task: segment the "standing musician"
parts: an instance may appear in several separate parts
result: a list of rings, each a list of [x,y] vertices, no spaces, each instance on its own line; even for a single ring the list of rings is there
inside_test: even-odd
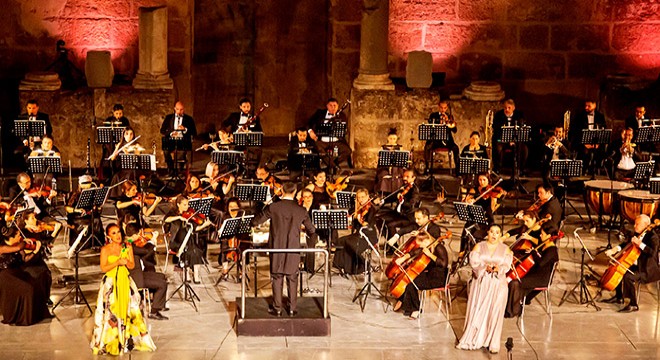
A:
[[[191,266],[193,270],[193,283],[201,283],[200,272],[201,265],[205,263],[204,252],[204,245],[196,234],[212,224],[208,219],[200,217],[199,214],[194,215],[195,211],[189,208],[188,199],[182,195],[178,195],[175,200],[175,206],[165,216],[163,221],[166,240],[169,244],[170,251],[177,253],[182,245],[189,230],[192,231],[181,260],[175,255],[173,263],[184,261],[187,266]]]
[[[503,104],[503,109],[496,112],[493,119],[493,143],[495,143],[493,155],[493,171],[497,173],[501,170],[504,158],[504,150],[509,149],[516,149],[514,156],[519,157],[519,171],[524,175],[526,163],[528,155],[528,146],[523,142],[515,142],[502,143],[503,126],[525,126],[525,122],[523,114],[520,110],[516,110],[515,102],[511,99],[506,99]]]
[[[402,176],[405,168],[400,167],[392,167],[382,166],[377,169],[374,187],[374,191],[377,192],[389,193],[402,186]],[[382,145],[382,150],[389,151],[394,151],[401,150],[401,146],[398,142],[397,128],[390,128],[387,136],[387,140],[386,144]]]
[[[650,219],[646,214],[641,214],[636,217],[634,227],[634,235],[626,236],[629,240],[622,243],[617,247],[607,250],[605,253],[610,257],[624,249],[627,245],[637,247],[641,253],[633,265],[624,273],[623,278],[616,288],[616,292],[615,296],[603,301],[609,303],[623,304],[625,298],[631,299],[626,306],[619,310],[619,312],[633,312],[638,311],[638,307],[635,282],[650,283],[660,280],[660,272],[658,254],[660,241],[654,231],[645,231],[651,223]]]
[[[603,154],[605,150],[602,146],[598,145],[582,144],[582,131],[585,129],[604,129],[606,125],[604,114],[596,110],[596,100],[587,99],[584,104],[584,110],[575,115],[571,122],[571,130],[568,135],[571,145],[571,149],[577,152],[577,158],[583,161],[586,173],[593,175],[597,166],[602,160]]]
[[[29,99],[26,105],[26,112],[22,114],[17,117],[18,120],[29,120],[33,121],[38,120],[43,120],[45,123],[45,135],[52,135],[53,129],[49,119],[49,115],[45,113],[39,111],[39,107],[37,99]],[[33,148],[37,144],[42,141],[41,136],[36,136],[31,139],[21,139],[23,147],[16,150],[19,153],[29,153]],[[30,148],[26,151],[21,150],[25,147]]]
[[[542,173],[544,184],[550,185],[551,161],[554,160],[566,159],[570,158],[569,142],[565,137],[563,126],[555,126],[553,133],[546,141],[543,151]]]
[[[222,123],[223,128],[230,134],[238,132],[261,132],[263,131],[259,115],[250,114],[252,108],[252,104],[249,99],[245,98],[239,99],[239,111],[230,113],[228,117]],[[236,149],[240,151],[246,151],[246,162],[249,164],[261,164],[262,150],[260,146],[257,147],[253,146],[248,148],[240,147]]]
[[[406,170],[403,175],[404,185],[398,190],[389,195],[384,199],[377,198],[373,201],[375,205],[381,207],[379,211],[377,215],[377,224],[380,228],[384,222],[387,229],[387,236],[395,236],[398,227],[404,227],[409,225],[414,222],[414,216],[415,209],[419,206],[420,200],[419,187],[415,184],[416,176],[413,170]],[[392,203],[395,208],[388,209],[381,206],[387,203]]]
[[[87,212],[83,209],[76,209],[75,207],[80,197],[82,190],[89,189],[96,186],[92,181],[92,177],[88,175],[83,175],[78,178],[79,187],[69,199],[65,208],[67,215],[67,225],[70,229],[69,234],[69,246],[73,245],[83,227],[88,225],[88,230],[87,234],[93,233],[98,240],[98,244],[91,241],[80,245],[81,249],[105,245],[105,233],[98,209],[92,209],[96,212],[94,218],[94,222],[92,225],[92,214]]]
[[[295,135],[291,137],[289,144],[288,155],[287,160],[289,169],[291,173],[291,179],[299,178],[303,169],[303,165],[300,161],[304,158],[298,155],[303,154],[318,154],[315,141],[308,136],[307,129],[306,127],[301,127],[296,130]]]
[[[122,195],[115,203],[120,226],[128,213],[135,219],[140,229],[146,227],[143,216],[150,216],[162,200],[161,197],[150,194],[146,194],[149,198],[143,198],[142,194],[138,193],[137,185],[130,181],[127,181],[121,184]]]
[[[508,285],[508,299],[505,313],[505,317],[509,318],[519,316],[522,311],[522,301],[526,296],[526,305],[530,304],[532,300],[539,292],[533,289],[547,286],[551,276],[554,266],[559,260],[559,254],[555,242],[560,237],[558,229],[548,222],[541,227],[540,234],[539,245],[528,254],[534,258],[534,265],[524,277],[512,280]]]
[[[408,259],[415,259],[422,251],[432,260],[422,273],[417,276],[412,283],[407,285],[403,294],[397,301],[393,309],[395,311],[403,310],[403,315],[415,319],[419,317],[419,310],[420,306],[418,290],[424,290],[438,288],[445,285],[448,268],[448,256],[446,248],[442,242],[432,244],[436,239],[440,237],[441,231],[439,227],[429,220],[429,212],[427,208],[418,208],[415,213],[416,224],[421,228],[412,232],[419,247],[394,260],[400,266],[404,266]]]
[[[485,238],[487,234],[487,230],[494,222],[494,213],[500,206],[500,199],[507,194],[501,187],[493,187],[490,176],[486,173],[482,173],[478,175],[478,185],[470,190],[463,200],[468,203],[481,206],[484,210],[486,215],[487,224],[484,225],[471,222],[466,222],[462,233],[460,251],[462,253],[471,249],[473,244],[468,232],[470,228],[475,227],[474,231],[470,232],[477,242]]]
[[[273,203],[266,207],[263,212],[255,217],[252,225],[260,225],[269,219],[271,220],[269,240],[269,247],[273,249],[300,249],[300,229],[303,225],[307,235],[316,239],[315,229],[306,210],[298,205],[294,199],[297,187],[294,183],[288,182],[283,185],[284,194],[281,201]],[[281,253],[271,252],[270,257],[270,267],[273,296],[273,305],[269,309],[269,313],[275,316],[281,316],[283,307],[282,300],[284,278],[287,277],[287,290],[289,298],[288,314],[293,317],[297,315],[297,290],[298,272],[300,260],[300,253]]]
[[[162,124],[160,131],[163,138],[163,154],[167,163],[168,171],[171,176],[177,176],[177,170],[174,165],[177,160],[173,157],[177,152],[179,157],[187,161],[188,155],[192,148],[192,138],[197,135],[197,132],[194,119],[190,116],[184,113],[184,105],[181,101],[177,101],[174,107],[174,113],[166,116]]]
[[[38,220],[42,220],[50,222],[54,220],[49,216],[49,212],[51,201],[57,194],[57,192],[44,184],[42,186],[34,185],[29,174],[23,172],[18,174],[16,178],[17,184],[9,188],[9,197],[12,203],[26,208],[33,207]]]
[[[607,166],[610,179],[622,181],[625,178],[633,178],[637,161],[641,161],[641,160],[636,144],[632,143],[633,137],[633,128],[628,128],[622,130],[620,139],[615,140],[609,144],[607,151],[607,156],[605,160],[605,165]]]
[[[427,140],[424,149],[424,157],[426,164],[426,169],[429,169],[433,151],[438,148],[448,148],[451,152],[455,163],[454,168],[458,170],[459,164],[459,149],[454,141],[453,136],[457,131],[456,121],[450,111],[449,102],[445,100],[443,100],[438,103],[438,111],[430,114],[428,120],[428,124],[443,124],[447,126],[447,141],[435,141]]]
[[[366,241],[369,241],[372,245],[376,245],[378,241],[377,235],[374,228],[376,211],[375,206],[372,205],[367,188],[359,188],[356,192],[356,199],[355,210],[352,216],[352,226],[353,232],[349,235],[344,236],[338,239],[338,245],[342,247],[336,251],[333,261],[333,265],[338,268],[343,276],[347,274],[358,274],[364,271],[363,253],[370,248]]]
[[[335,122],[347,123],[347,119],[344,113],[340,111],[337,99],[333,98],[329,98],[326,103],[326,108],[317,110],[311,117],[308,122],[308,132],[311,139],[315,141],[319,152],[328,169],[331,173],[335,171],[339,164],[349,159],[351,155],[352,150],[344,137],[340,138],[329,136],[318,137],[317,134],[320,125]],[[335,155],[334,147],[337,150]],[[332,150],[332,155],[328,154]]]

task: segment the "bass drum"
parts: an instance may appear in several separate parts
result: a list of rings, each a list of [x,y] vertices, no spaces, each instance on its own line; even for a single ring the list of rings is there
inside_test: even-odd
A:
[[[590,206],[596,213],[600,213],[602,204],[602,215],[610,214],[613,209],[616,194],[621,191],[634,188],[633,185],[625,182],[608,180],[591,180],[585,182],[586,200],[588,204],[585,206]]]
[[[644,190],[626,190],[619,192],[619,199],[621,216],[633,224],[636,217],[641,214],[646,214],[652,219],[657,214],[658,208],[660,205],[660,195],[656,194],[652,194],[648,191]]]

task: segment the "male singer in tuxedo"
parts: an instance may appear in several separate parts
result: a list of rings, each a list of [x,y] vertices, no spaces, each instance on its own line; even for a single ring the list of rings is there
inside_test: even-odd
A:
[[[605,150],[605,145],[586,145],[582,144],[582,133],[584,129],[605,129],[606,125],[604,115],[600,112],[596,110],[596,100],[585,100],[584,110],[575,115],[571,122],[571,126],[569,134],[569,138],[571,145],[571,149],[577,152],[577,158],[583,161],[586,172],[593,175],[598,164],[602,161]]]
[[[301,225],[304,225],[305,232],[313,239],[313,243],[316,243],[317,238],[314,225],[312,223],[307,210],[298,204],[294,197],[297,189],[294,183],[288,182],[283,185],[283,195],[281,201],[275,202],[266,207],[263,212],[256,216],[253,220],[253,227],[271,219],[269,242],[269,247],[273,249],[301,249],[300,234]],[[297,286],[300,257],[300,253],[296,252],[290,253],[278,253],[272,252],[270,256],[270,267],[273,296],[273,304],[268,312],[275,316],[281,316],[282,310],[283,279],[287,277],[287,288],[289,299],[289,316],[295,316],[297,312]]]
[[[163,149],[163,153],[167,164],[169,174],[172,176],[177,176],[174,155],[177,149],[179,156],[188,161],[188,153],[190,153],[192,148],[192,138],[197,135],[194,119],[190,116],[184,113],[184,104],[179,100],[175,105],[173,114],[166,115],[161,127],[160,132],[163,137],[162,145]]]
[[[330,122],[335,122],[348,123],[344,113],[339,111],[339,105],[337,99],[331,98],[326,101],[326,108],[317,110],[308,121],[308,133],[310,138],[315,141],[319,153],[327,167],[329,172],[333,173],[337,169],[339,164],[349,159],[352,151],[345,138],[346,137],[338,138],[330,136],[318,136],[319,127]],[[336,145],[338,154],[328,155],[329,149],[333,149]]]
[[[517,150],[515,155],[518,156],[518,171],[524,174],[524,171],[528,155],[528,146],[523,142],[502,142],[502,137],[503,133],[502,126],[524,126],[525,124],[523,113],[519,110],[516,110],[515,102],[511,99],[506,99],[503,104],[503,109],[494,114],[493,123],[493,131],[492,140],[495,145],[493,149],[496,151],[493,154],[493,170],[498,173],[501,169],[504,157],[504,150],[509,149],[514,149],[514,145]]]

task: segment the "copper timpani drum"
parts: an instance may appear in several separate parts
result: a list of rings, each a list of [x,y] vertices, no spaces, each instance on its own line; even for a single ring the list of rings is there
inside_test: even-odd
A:
[[[600,215],[610,214],[615,200],[614,195],[623,190],[627,190],[635,187],[631,184],[624,182],[608,180],[591,180],[585,182],[586,200],[591,208]],[[602,212],[604,213],[600,214],[602,204]]]
[[[652,194],[648,191],[644,190],[623,190],[618,193],[621,213],[622,217],[632,223],[638,215],[645,214],[652,218],[655,216],[660,205],[660,195],[656,194]]]

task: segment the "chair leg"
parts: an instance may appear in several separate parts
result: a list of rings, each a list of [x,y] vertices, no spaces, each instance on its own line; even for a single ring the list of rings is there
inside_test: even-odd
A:
[[[546,312],[551,318],[552,316],[552,311],[550,298],[549,294],[549,290],[545,290],[544,292],[545,292],[546,308]]]
[[[419,312],[420,318],[423,311],[427,294],[425,293],[428,291],[424,290],[421,290],[420,293],[420,305]]]
[[[526,300],[526,296],[524,296],[522,302],[521,313],[519,317],[521,318],[519,319],[522,319],[524,315]]]

